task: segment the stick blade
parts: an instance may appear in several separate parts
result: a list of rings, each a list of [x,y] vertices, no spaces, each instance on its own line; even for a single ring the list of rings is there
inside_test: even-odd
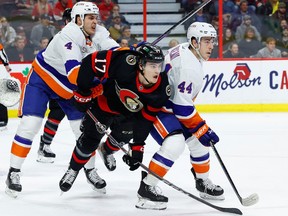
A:
[[[259,198],[258,194],[255,193],[246,198],[242,199],[241,205],[242,204],[244,206],[250,206],[256,204],[259,200]]]

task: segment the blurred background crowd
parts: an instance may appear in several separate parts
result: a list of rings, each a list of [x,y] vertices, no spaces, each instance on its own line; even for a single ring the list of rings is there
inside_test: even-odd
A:
[[[216,29],[223,28],[223,35],[219,36],[223,38],[222,49],[224,58],[277,58],[288,57],[288,0],[223,0],[223,18],[221,22],[223,25],[219,27],[219,1],[213,0],[183,24],[186,30],[191,23],[195,21],[200,21],[211,23]],[[31,62],[39,50],[46,47],[49,39],[59,32],[64,25],[62,18],[62,14],[66,8],[71,8],[75,4],[76,0],[0,0],[0,41],[3,45],[9,58],[10,62]],[[110,0],[88,0],[96,3],[100,11],[99,24],[104,26],[109,30],[111,37],[117,41],[121,46],[129,46],[142,40],[142,36],[136,34],[131,29],[132,24],[125,18],[126,13],[122,13],[120,5],[124,1]],[[176,13],[182,14],[183,16],[198,7],[202,2],[198,0],[175,0],[180,6]],[[165,48],[173,47],[180,42],[176,39],[171,39]],[[213,52],[212,58],[219,58],[219,47],[216,47]],[[169,20],[169,14],[167,14],[167,20]]]

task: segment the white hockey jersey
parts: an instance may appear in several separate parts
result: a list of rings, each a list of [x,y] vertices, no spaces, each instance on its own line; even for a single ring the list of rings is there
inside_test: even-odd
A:
[[[32,64],[33,69],[46,83],[51,89],[61,97],[67,99],[71,98],[76,87],[75,85],[78,72],[83,58],[94,51],[108,49],[119,46],[117,42],[110,38],[108,30],[104,27],[99,25],[96,26],[96,33],[92,38],[86,37],[78,26],[74,23],[70,22],[53,38],[46,49],[41,52],[39,52]]]
[[[170,67],[168,74],[169,82],[171,86],[172,92],[171,96],[168,102],[164,108],[164,111],[167,112],[173,113],[185,127],[189,128],[193,128],[202,120],[197,111],[194,105],[194,100],[201,89],[203,84],[204,73],[202,67],[202,61],[197,59],[195,55],[188,49],[190,43],[183,43],[179,45],[168,50],[167,54],[165,56],[165,62],[166,66]]]

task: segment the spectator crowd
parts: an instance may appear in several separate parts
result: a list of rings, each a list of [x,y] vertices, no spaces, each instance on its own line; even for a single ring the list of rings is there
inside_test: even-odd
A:
[[[248,58],[255,57],[263,58],[288,57],[288,13],[287,11],[288,1],[284,0],[223,0],[223,36],[217,35],[223,39],[223,58]],[[11,62],[15,61],[20,62],[28,62],[33,60],[35,56],[56,33],[60,31],[64,24],[62,17],[64,10],[73,6],[77,0],[5,0],[5,5],[0,3],[0,41],[3,45]],[[108,30],[112,38],[118,42],[120,46],[130,46],[138,42],[137,37],[131,30],[131,25],[127,20],[121,10],[117,0],[85,0],[93,2],[97,5],[100,11],[99,24],[105,26]],[[218,15],[219,4],[219,0],[212,0],[207,6],[200,10],[183,24],[186,29],[193,22],[200,21],[211,23],[219,32],[219,13]],[[174,0],[182,5],[178,13],[183,13],[183,16],[203,3],[199,0]],[[215,58],[219,57],[219,52],[216,46],[211,57]]]

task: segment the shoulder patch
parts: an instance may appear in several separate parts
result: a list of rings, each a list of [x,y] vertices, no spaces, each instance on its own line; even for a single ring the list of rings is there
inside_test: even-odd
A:
[[[136,56],[132,55],[128,55],[126,58],[126,62],[130,65],[135,65],[136,63]]]
[[[167,85],[166,88],[166,92],[167,96],[169,96],[170,98],[171,94],[171,89],[170,85]]]

